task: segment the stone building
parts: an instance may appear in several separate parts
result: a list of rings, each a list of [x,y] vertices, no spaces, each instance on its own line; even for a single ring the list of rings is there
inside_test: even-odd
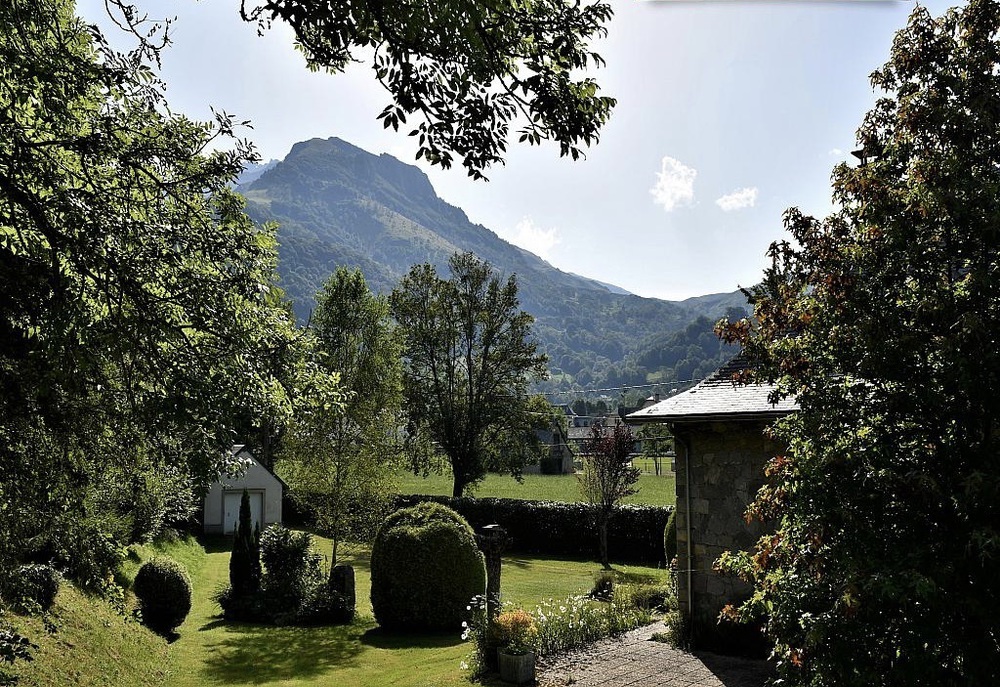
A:
[[[713,565],[724,550],[749,550],[765,531],[762,523],[744,521],[745,510],[764,481],[763,465],[783,449],[765,436],[765,428],[776,419],[797,409],[793,401],[785,400],[773,405],[768,398],[772,388],[766,385],[735,385],[732,377],[746,366],[745,361],[738,356],[693,388],[629,415],[630,423],[666,423],[675,437],[676,479],[678,593],[680,609],[688,621],[694,644],[702,648],[741,650],[740,642],[754,642],[754,635],[718,621],[719,612],[726,603],[736,603],[747,597],[750,591],[745,582],[713,572]]]

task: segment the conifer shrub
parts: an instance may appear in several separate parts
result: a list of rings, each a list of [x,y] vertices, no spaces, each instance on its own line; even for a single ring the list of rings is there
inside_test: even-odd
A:
[[[259,530],[252,527],[249,493],[244,489],[241,500],[240,509],[229,566],[230,588],[231,598],[236,599],[251,597],[259,591],[261,579],[261,566],[259,544]]]
[[[677,539],[676,516],[676,509],[671,511],[664,529],[664,538],[663,536],[665,561],[668,566],[677,555]]]
[[[421,631],[458,630],[461,626],[472,598],[485,593],[486,576],[484,558],[477,546],[473,531],[467,522],[453,510],[437,503],[422,503],[412,507],[399,510],[389,516],[377,533],[371,555],[371,599],[375,617],[380,626],[389,630]]]
[[[178,563],[168,558],[159,557],[146,562],[140,567],[133,584],[133,590],[138,600],[143,623],[151,629],[162,634],[170,633],[184,621],[191,609],[192,588],[190,580],[184,568]]]

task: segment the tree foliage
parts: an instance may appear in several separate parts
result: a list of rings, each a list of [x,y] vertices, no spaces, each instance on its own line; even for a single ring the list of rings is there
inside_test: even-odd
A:
[[[461,496],[467,487],[483,479],[488,468],[509,470],[516,474],[528,459],[529,436],[537,421],[528,402],[527,386],[532,377],[544,375],[546,356],[539,354],[531,335],[532,316],[520,310],[515,275],[503,281],[488,263],[469,253],[456,253],[450,260],[452,279],[441,279],[431,264],[415,265],[391,295],[391,309],[404,334],[404,391],[412,436],[424,433],[449,457],[454,478],[454,496]]]
[[[608,551],[608,524],[615,507],[625,498],[638,492],[637,484],[641,471],[632,465],[632,452],[635,444],[630,427],[623,424],[617,424],[609,431],[601,425],[594,425],[583,447],[583,472],[579,477],[581,491],[588,502],[598,507],[597,514],[601,562],[605,569],[611,569]]]
[[[580,72],[605,63],[589,42],[606,34],[605,24],[613,14],[609,3],[597,2],[566,2],[562,0],[452,0],[446,3],[415,0],[387,4],[375,1],[315,4],[297,0],[241,0],[242,16],[262,29],[277,19],[291,26],[310,68],[339,72],[360,56],[370,60],[377,79],[392,94],[393,102],[378,115],[385,127],[397,129],[411,118],[418,122],[409,135],[418,137],[418,157],[448,169],[457,154],[471,177],[480,177],[493,163],[502,162],[512,122],[521,122],[518,140],[532,144],[551,139],[559,145],[561,156],[581,157],[581,146],[595,144],[616,100],[599,94],[597,82]]]
[[[394,465],[400,449],[402,387],[400,338],[389,318],[388,298],[371,294],[360,270],[336,269],[317,296],[317,307],[309,327],[318,353],[318,373],[337,376],[330,395],[317,387],[315,377],[300,391],[297,410],[285,439],[284,470],[294,494],[315,513],[319,527],[333,538],[333,560],[336,564],[338,544],[347,538],[370,540],[389,506]]]
[[[252,151],[237,139],[229,152],[206,152],[216,139],[231,137],[235,123],[223,114],[211,125],[168,113],[160,84],[148,64],[149,51],[123,55],[112,50],[98,31],[79,22],[67,0],[13,1],[0,4],[0,472],[0,557],[52,559],[91,586],[102,585],[122,543],[147,537],[169,521],[186,518],[197,504],[196,491],[218,473],[233,441],[233,419],[240,411],[269,412],[282,405],[282,391],[261,363],[288,340],[290,327],[286,313],[265,303],[275,264],[273,232],[252,225],[228,184]]]
[[[756,583],[755,595],[733,615],[765,617],[785,685],[993,685],[1000,677],[1000,591],[995,582],[1000,536],[996,511],[1000,488],[997,440],[1000,416],[1000,353],[996,335],[1000,309],[1000,5],[992,0],[974,0],[936,20],[920,6],[896,37],[888,63],[872,75],[872,83],[885,92],[858,129],[862,165],[836,167],[832,187],[840,209],[822,221],[790,209],[784,219],[795,243],[775,243],[763,284],[751,291],[756,321],[731,322],[726,330],[760,366],[759,375],[776,382],[780,394],[796,396],[802,410],[778,424],[776,433],[789,447],[766,468],[770,479],[749,512],[778,526],[751,553],[730,556],[722,563]]]

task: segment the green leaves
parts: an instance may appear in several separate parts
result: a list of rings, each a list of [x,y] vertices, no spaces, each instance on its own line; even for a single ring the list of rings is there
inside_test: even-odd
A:
[[[416,0],[387,4],[376,2],[336,3],[313,6],[300,0],[264,0],[248,11],[247,2],[242,4],[244,17],[263,28],[276,18],[291,25],[309,67],[340,71],[361,54],[371,54],[376,77],[394,98],[379,115],[384,127],[395,129],[415,117],[420,138],[417,157],[449,169],[456,155],[473,178],[482,178],[491,165],[503,162],[510,126],[515,121],[526,121],[519,140],[537,144],[546,139],[558,143],[561,155],[582,156],[582,146],[595,145],[616,101],[600,94],[596,81],[575,75],[590,66],[603,66],[603,59],[590,49],[590,41],[604,36],[612,11],[609,3],[572,3],[561,0],[516,0],[427,2]]]
[[[523,449],[532,424],[527,412],[529,379],[544,374],[546,360],[531,337],[532,317],[518,308],[517,283],[513,275],[504,282],[489,265],[471,253],[456,253],[450,260],[452,279],[442,280],[430,264],[414,266],[390,297],[392,313],[400,326],[404,339],[404,384],[407,410],[414,436],[425,430],[450,460],[455,478],[455,495],[460,497],[466,486],[481,480],[488,467],[518,472],[528,458]]]
[[[89,578],[102,581],[107,577],[89,536],[120,543],[152,536],[159,528],[189,517],[195,493],[223,467],[223,451],[233,444],[238,414],[279,417],[287,411],[287,398],[268,361],[291,341],[290,316],[267,299],[275,267],[273,229],[255,227],[242,212],[243,200],[228,189],[233,177],[254,154],[247,142],[232,140],[229,152],[206,153],[221,138],[232,139],[237,120],[222,112],[208,125],[168,113],[160,83],[145,61],[155,50],[148,44],[130,56],[114,52],[97,30],[73,18],[71,2],[14,0],[0,6],[0,287],[0,437],[0,471],[19,488],[0,494],[0,502],[18,514],[0,525],[0,548],[16,556],[71,553]]]
[[[795,243],[775,244],[763,283],[749,292],[755,307],[755,327],[730,327],[729,332],[759,366],[759,376],[776,381],[782,394],[797,396],[802,411],[779,422],[774,433],[789,445],[788,459],[773,462],[769,480],[749,512],[773,518],[778,534],[761,539],[753,556],[728,558],[724,565],[756,584],[755,597],[738,614],[765,613],[783,678],[790,684],[988,684],[998,680],[1000,598],[992,588],[990,561],[997,543],[994,511],[985,504],[1000,496],[996,438],[1000,417],[1000,367],[995,324],[1000,318],[1000,272],[997,268],[1000,171],[1000,42],[1000,5],[990,0],[976,0],[935,20],[924,7],[915,9],[906,28],[898,33],[888,63],[871,77],[874,85],[887,91],[858,129],[863,164],[834,169],[834,196],[843,207],[823,221],[790,209],[784,221]]]

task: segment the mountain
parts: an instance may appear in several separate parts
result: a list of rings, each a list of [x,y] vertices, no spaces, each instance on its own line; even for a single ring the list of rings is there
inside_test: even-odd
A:
[[[542,386],[546,390],[669,382],[709,373],[729,354],[710,333],[712,323],[733,308],[744,308],[745,300],[738,291],[675,302],[640,297],[606,284],[557,269],[540,258],[504,240],[482,225],[472,223],[463,211],[439,199],[425,173],[386,154],[376,156],[339,139],[314,139],[296,144],[286,158],[239,188],[248,200],[247,211],[256,221],[278,222],[279,274],[299,318],[305,320],[314,305],[313,296],[336,265],[359,266],[374,290],[388,292],[413,264],[431,262],[446,276],[448,256],[457,251],[473,251],[503,273],[517,275],[522,307],[536,318],[535,333],[549,357],[553,378]],[[669,365],[678,356],[662,354],[667,348],[678,353],[682,347],[684,356]],[[687,377],[676,375],[690,370]]]

